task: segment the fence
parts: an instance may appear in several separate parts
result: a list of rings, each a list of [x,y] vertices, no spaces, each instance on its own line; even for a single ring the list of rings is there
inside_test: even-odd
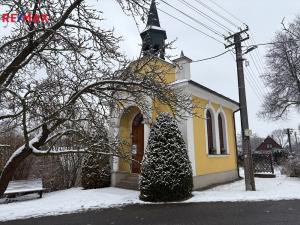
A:
[[[254,153],[252,154],[253,162],[254,173],[269,173],[274,174],[273,160],[272,155],[272,154],[268,152],[266,153]]]

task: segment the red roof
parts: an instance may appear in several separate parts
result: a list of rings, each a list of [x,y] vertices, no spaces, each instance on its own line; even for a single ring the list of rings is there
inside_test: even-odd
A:
[[[282,149],[282,146],[277,143],[272,137],[268,136],[256,149],[256,151],[274,150],[275,149]]]

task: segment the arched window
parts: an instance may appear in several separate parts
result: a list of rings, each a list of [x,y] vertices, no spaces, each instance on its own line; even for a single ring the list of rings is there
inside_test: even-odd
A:
[[[219,132],[219,136],[220,148],[221,154],[225,154],[226,153],[225,148],[224,138],[223,127],[223,121],[221,116],[219,113],[218,118]]]
[[[211,154],[216,154],[216,151],[214,145],[214,141],[213,124],[213,119],[210,111],[208,110],[207,109],[206,115],[207,131],[207,135],[208,149],[208,153]]]
[[[221,114],[221,112],[218,116],[218,123],[219,135],[220,151],[221,154],[227,154],[226,137],[226,129],[225,120]]]

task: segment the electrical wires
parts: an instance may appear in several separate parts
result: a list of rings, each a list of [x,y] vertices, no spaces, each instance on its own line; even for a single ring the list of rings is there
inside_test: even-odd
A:
[[[244,22],[232,13],[213,0],[178,0],[174,1],[166,0],[159,0],[162,4],[157,9],[169,17],[194,30],[199,34],[207,37],[225,46],[225,42],[224,38],[229,35],[231,35],[241,30],[247,25]],[[249,51],[243,58],[247,58],[247,64],[245,68],[245,77],[247,82],[250,86],[259,101],[263,103],[264,98],[269,92],[267,88],[264,85],[261,77],[264,73],[264,63],[258,48],[253,51]],[[251,36],[250,40],[246,42],[246,47],[249,49],[260,45],[275,44],[273,43],[266,43],[256,44],[253,35],[250,31]],[[224,55],[233,50],[228,50],[214,56],[197,60],[193,60],[193,63],[196,63],[214,59]]]
[[[194,21],[205,28],[217,35],[223,38],[223,35],[219,32],[213,28],[212,28],[204,23],[203,23],[197,19],[191,16],[179,9],[174,6],[163,0],[160,1],[172,8],[179,12],[190,19]]]
[[[210,57],[197,60],[194,60],[191,62],[195,63],[196,62],[200,62],[213,59],[221,56],[231,51],[229,50],[226,51],[221,53],[217,55]]]
[[[191,28],[204,35],[218,42],[219,43],[224,44],[223,42],[212,36],[202,31],[194,26],[193,26],[186,22],[180,19],[165,11],[161,9],[157,9],[160,11],[172,18],[178,21]]]

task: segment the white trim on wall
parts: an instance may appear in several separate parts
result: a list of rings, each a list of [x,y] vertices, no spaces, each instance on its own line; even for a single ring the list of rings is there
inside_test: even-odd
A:
[[[114,111],[111,113],[111,117],[109,121],[109,138],[114,139],[119,133],[119,123],[118,118],[119,120],[119,114],[115,111]],[[119,169],[119,158],[115,156],[111,157],[111,171],[113,172],[117,172]]]
[[[189,117],[187,120],[187,128],[186,126],[187,132],[187,147],[189,159],[190,159],[192,168],[193,176],[196,176],[196,169],[195,160],[196,162],[195,154],[194,137],[193,117]]]
[[[223,137],[225,142],[224,144],[226,148],[226,154],[230,154],[229,144],[228,135],[228,125],[227,118],[222,106],[220,105],[217,111],[215,111],[212,105],[211,101],[209,101],[209,103],[205,106],[204,113],[205,118],[206,116],[207,110],[209,110],[211,114],[212,118],[213,134],[213,140],[214,146],[216,150],[217,155],[209,155],[208,144],[207,128],[207,124],[206,120],[204,120],[205,134],[205,138],[206,154],[209,156],[221,156],[220,140],[218,116],[221,115],[223,124]]]
[[[209,101],[217,103],[227,108],[229,108],[233,110],[234,111],[240,108],[239,107],[239,106],[221,97],[201,88],[196,86],[192,84],[189,84],[187,80],[183,80],[182,82],[178,83],[177,83],[173,86],[181,87],[185,89],[185,91],[187,91],[193,95],[202,99],[205,99]]]
[[[111,114],[114,115],[110,122],[111,127],[110,128],[111,134],[113,134],[115,136],[120,135],[120,123],[123,115],[126,110],[131,107],[135,107],[139,109],[143,116],[144,118],[144,114],[137,105],[133,104],[127,104],[125,108],[119,111],[116,111]],[[144,124],[144,153],[146,148],[146,147],[150,130],[150,125],[145,123]],[[112,160],[112,171],[115,172],[119,171],[119,161],[120,161],[118,157],[113,157]],[[135,117],[139,112],[137,112],[130,118],[129,123],[130,124],[129,129],[130,141],[132,141],[131,137],[132,133],[132,123]]]

